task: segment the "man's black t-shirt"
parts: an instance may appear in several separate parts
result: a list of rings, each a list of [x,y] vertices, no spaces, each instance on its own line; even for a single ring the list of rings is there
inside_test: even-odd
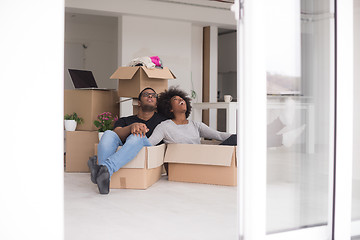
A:
[[[150,137],[153,131],[158,124],[167,119],[161,115],[157,113],[154,113],[154,114],[149,120],[145,121],[137,117],[137,115],[133,115],[128,117],[123,117],[116,121],[114,125],[114,129],[117,127],[125,127],[130,125],[134,123],[144,123],[147,127],[149,130],[146,134],[147,137]]]

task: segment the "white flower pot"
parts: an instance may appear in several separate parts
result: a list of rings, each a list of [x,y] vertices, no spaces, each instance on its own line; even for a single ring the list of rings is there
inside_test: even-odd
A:
[[[77,124],[78,123],[74,120],[64,120],[65,130],[68,131],[75,131]]]
[[[104,132],[98,132],[99,141],[100,141],[102,136],[103,136]]]

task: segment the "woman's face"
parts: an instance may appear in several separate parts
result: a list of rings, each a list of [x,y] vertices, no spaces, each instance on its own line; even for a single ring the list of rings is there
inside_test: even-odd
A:
[[[175,112],[181,112],[185,113],[187,109],[186,103],[184,99],[179,96],[173,96],[170,101],[171,101],[171,106],[172,110],[170,111]]]

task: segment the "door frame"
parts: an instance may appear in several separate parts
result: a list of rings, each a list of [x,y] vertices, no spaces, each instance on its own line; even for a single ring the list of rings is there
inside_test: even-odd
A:
[[[266,79],[264,45],[264,37],[265,21],[263,13],[265,11],[263,1],[259,0],[244,1],[236,0],[232,9],[237,20],[237,40],[238,78],[237,83],[238,89],[238,113],[237,117],[238,135],[238,143],[237,153],[239,157],[238,174],[238,199],[239,239],[253,240],[266,239],[325,239],[350,239],[351,235],[352,162],[353,144],[353,25],[353,0],[341,0],[341,5],[334,0],[335,23],[334,36],[334,76],[335,80],[334,93],[334,129],[333,150],[334,158],[330,160],[329,175],[329,196],[328,225],[271,234],[266,235],[266,125]]]

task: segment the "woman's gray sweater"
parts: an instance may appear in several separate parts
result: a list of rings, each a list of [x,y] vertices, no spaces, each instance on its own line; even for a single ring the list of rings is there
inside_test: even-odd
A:
[[[154,130],[152,134],[149,139],[150,143],[154,146],[162,140],[166,143],[172,143],[195,144],[200,144],[200,139],[201,137],[223,141],[230,137],[232,133],[226,133],[217,131],[209,127],[203,123],[189,120],[188,124],[178,125],[174,123],[171,119],[169,119],[160,123]]]

